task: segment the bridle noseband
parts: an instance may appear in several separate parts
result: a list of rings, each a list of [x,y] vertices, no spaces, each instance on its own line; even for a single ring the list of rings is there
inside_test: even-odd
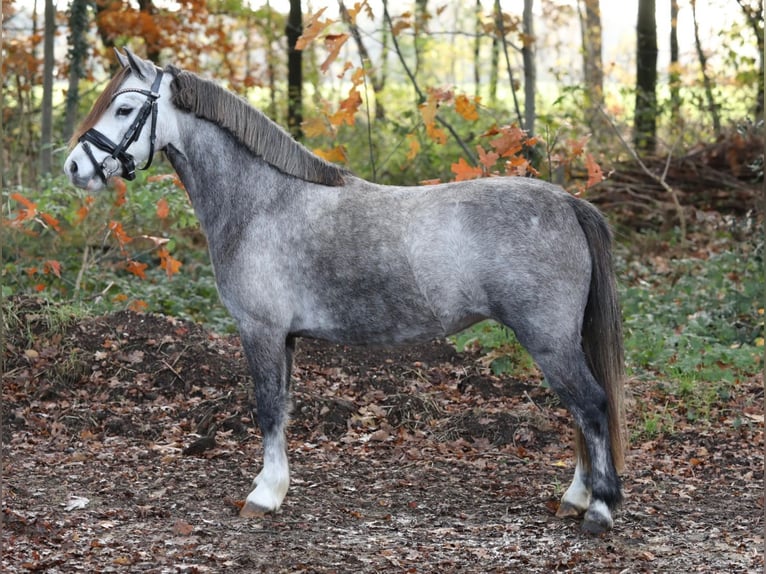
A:
[[[132,181],[135,177],[135,162],[133,156],[127,152],[127,148],[138,139],[150,114],[151,116],[150,149],[148,158],[142,170],[148,169],[152,163],[156,138],[157,108],[157,101],[160,96],[159,91],[163,75],[163,71],[158,67],[155,78],[150,90],[140,89],[126,89],[118,91],[112,97],[112,101],[118,96],[125,93],[134,92],[144,95],[146,99],[133,122],[128,129],[119,144],[115,144],[106,136],[94,128],[90,129],[81,136],[78,141],[82,144],[83,149],[91,161],[97,173],[105,184],[107,180],[104,169],[106,162],[110,159],[118,161],[122,167],[121,177]],[[99,164],[94,155],[89,144],[92,144],[109,155]]]

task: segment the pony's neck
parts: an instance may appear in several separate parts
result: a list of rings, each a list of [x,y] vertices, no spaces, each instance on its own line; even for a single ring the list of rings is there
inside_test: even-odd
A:
[[[232,219],[238,219],[247,214],[251,217],[257,213],[267,211],[270,205],[274,205],[279,196],[290,192],[284,182],[291,180],[299,186],[307,183],[286,177],[260,158],[256,157],[235,138],[224,129],[208,121],[184,114],[179,122],[179,142],[166,146],[166,155],[185,187],[204,230],[209,237],[218,230],[232,224]]]

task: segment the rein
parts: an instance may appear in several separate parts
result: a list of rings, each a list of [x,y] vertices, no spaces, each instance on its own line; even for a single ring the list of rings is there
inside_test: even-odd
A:
[[[138,169],[147,170],[152,164],[156,139],[157,107],[157,101],[160,97],[159,90],[164,72],[158,68],[155,78],[150,90],[140,89],[126,89],[118,91],[112,97],[112,101],[118,96],[125,93],[134,92],[144,95],[146,98],[135,119],[126,132],[119,144],[115,144],[106,136],[94,128],[90,129],[81,136],[78,141],[82,144],[83,149],[91,161],[97,173],[104,183],[106,183],[105,166],[108,160],[115,160],[119,162],[122,168],[121,176],[129,181],[135,179],[135,172],[136,168],[133,156],[127,152],[127,148],[138,139],[150,115],[151,115],[150,149],[148,158],[144,166]],[[92,151],[90,144],[109,154],[99,165]]]

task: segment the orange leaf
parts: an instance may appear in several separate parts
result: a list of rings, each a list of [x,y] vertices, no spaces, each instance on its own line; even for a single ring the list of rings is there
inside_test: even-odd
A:
[[[499,154],[495,152],[487,152],[482,146],[478,145],[476,147],[479,156],[479,160],[480,164],[484,166],[487,170],[491,169],[499,158]]]
[[[149,305],[145,301],[141,300],[135,300],[128,305],[128,309],[134,312],[140,313],[144,312],[148,309]]]
[[[39,283],[34,286],[35,291],[40,292],[41,292],[46,289],[44,288],[46,287],[45,284]]]
[[[576,157],[581,156],[584,151],[584,149],[588,139],[586,136],[578,140],[570,140],[569,144],[571,151],[571,156]]]
[[[158,249],[158,254],[160,258],[160,267],[165,270],[167,275],[169,278],[179,272],[182,262],[174,258],[165,248]]]
[[[133,260],[127,262],[126,270],[142,279],[146,279],[145,269],[149,266],[145,263],[138,262]]]
[[[349,92],[348,97],[341,102],[339,110],[332,115],[329,119],[331,124],[334,126],[340,126],[345,122],[348,126],[353,126],[355,122],[355,114],[362,102],[360,93],[356,88],[352,88]]]
[[[56,218],[49,214],[45,213],[41,213],[41,217],[45,223],[59,233],[61,231],[60,229],[59,222]]]
[[[117,192],[117,196],[114,202],[114,207],[119,207],[123,205],[126,200],[127,186],[123,180],[119,178],[112,178],[111,180]]]
[[[463,95],[459,95],[455,97],[455,109],[458,114],[468,121],[474,121],[479,119],[479,115],[475,104],[471,102],[467,96]],[[476,97],[476,103],[480,100]]]
[[[500,136],[491,141],[490,144],[501,157],[507,157],[515,155],[521,151],[526,137],[526,132],[515,126],[507,126],[500,129]]]
[[[123,246],[133,240],[127,235],[122,226],[120,222],[114,221],[110,221],[108,228],[114,235],[120,245]]]
[[[36,210],[36,204],[26,198],[21,194],[16,192],[16,193],[11,194],[11,198],[20,203],[27,209],[32,211]]]
[[[417,138],[412,134],[408,134],[407,139],[409,142],[409,150],[406,156],[407,161],[412,161],[416,157],[419,152],[421,148],[420,144]]]
[[[297,39],[295,49],[298,50],[303,50],[322,32],[334,21],[330,20],[320,20],[321,16],[327,7],[323,7],[311,17],[308,23],[304,28],[302,35]]]
[[[312,151],[320,157],[328,161],[333,162],[344,162],[347,160],[347,156],[345,150],[343,146],[337,146],[327,151],[317,148]]]
[[[77,216],[76,221],[77,223],[81,223],[89,213],[90,207],[95,201],[94,197],[89,195],[85,197],[84,203],[76,212]]]
[[[77,210],[76,215],[76,221],[78,224],[82,222],[87,216],[89,212],[89,209],[87,205],[83,205]]]
[[[321,137],[329,134],[329,130],[324,119],[320,117],[314,117],[304,120],[301,125],[301,126],[306,137]]]
[[[158,182],[175,179],[176,174],[158,174],[152,175],[147,177],[146,182]]]
[[[406,12],[401,15],[397,21],[392,27],[391,32],[393,36],[398,36],[402,30],[409,28],[412,26],[411,22],[407,20],[411,15],[409,12]]]
[[[19,193],[13,193],[10,197],[24,206],[22,209],[19,209],[19,215],[16,217],[16,221],[25,221],[34,218],[37,213],[37,207],[35,203],[29,200]]]
[[[182,536],[186,536],[190,535],[193,530],[193,526],[187,522],[181,519],[177,519],[174,524],[172,530],[174,534]]]
[[[156,208],[156,213],[159,219],[163,219],[167,218],[169,214],[169,206],[167,200],[164,198],[160,198],[157,203]]]
[[[591,154],[587,153],[585,160],[585,164],[588,175],[588,179],[586,184],[586,188],[589,188],[599,183],[604,180],[604,176],[602,170]]]
[[[54,260],[49,260],[44,263],[44,273],[52,272],[56,277],[61,278],[61,262]]]
[[[324,40],[325,46],[330,52],[329,54],[321,66],[322,73],[326,73],[330,65],[337,59],[340,50],[350,36],[347,34],[344,33],[340,34],[328,34]]]
[[[435,126],[438,105],[437,100],[437,94],[430,92],[426,102],[418,106],[426,128],[426,132],[429,137],[441,144],[445,144],[448,138],[446,132]]]
[[[180,179],[176,173],[170,173],[168,174],[160,174],[154,175],[147,177],[147,182],[151,182],[172,181],[173,184],[180,189],[185,189],[183,184]]]
[[[351,79],[353,86],[357,86],[364,82],[365,71],[363,67],[357,67],[354,72]]]
[[[479,178],[483,175],[482,167],[478,166],[474,167],[467,163],[465,159],[461,157],[458,162],[451,165],[451,171],[456,174],[455,181],[462,181]]]

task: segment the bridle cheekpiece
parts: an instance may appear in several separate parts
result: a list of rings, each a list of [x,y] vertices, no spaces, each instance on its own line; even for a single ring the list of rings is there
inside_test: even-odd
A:
[[[135,162],[133,156],[127,152],[127,148],[138,139],[150,115],[151,115],[150,149],[148,158],[142,170],[148,169],[152,163],[156,138],[157,108],[157,101],[160,96],[159,91],[163,75],[163,71],[157,67],[155,78],[150,90],[133,88],[118,91],[112,97],[112,101],[118,96],[125,93],[134,92],[146,96],[145,100],[136,117],[126,132],[119,144],[115,144],[106,136],[94,128],[89,129],[78,140],[82,145],[83,149],[91,161],[97,173],[105,184],[107,180],[104,169],[107,160],[112,159],[118,161],[122,167],[121,176],[127,180],[133,180],[135,176]],[[89,143],[110,154],[99,164],[94,156]]]

